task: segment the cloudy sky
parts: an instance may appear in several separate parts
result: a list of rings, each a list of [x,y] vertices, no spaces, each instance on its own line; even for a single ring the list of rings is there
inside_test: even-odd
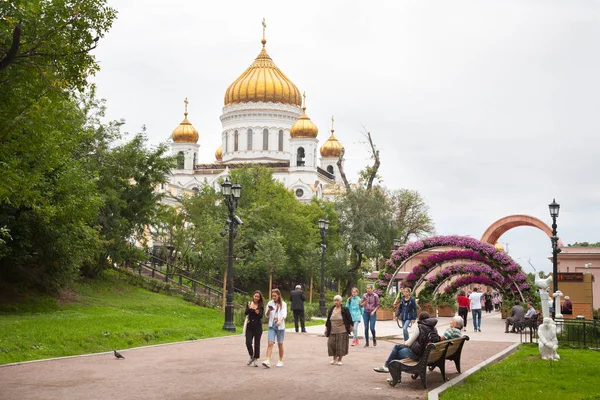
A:
[[[307,96],[307,113],[320,129],[319,140],[327,139],[332,114],[336,120],[336,135],[346,149],[346,167],[352,180],[368,161],[362,126],[371,132],[381,153],[381,173],[386,187],[417,189],[429,204],[438,234],[460,234],[480,238],[488,226],[498,219],[511,214],[531,214],[550,224],[548,205],[554,197],[562,205],[557,228],[564,243],[600,241],[600,188],[599,181],[600,85],[600,1],[584,0],[421,1],[415,0],[377,2],[351,1],[308,1],[289,3],[278,1],[230,1],[224,2],[112,0],[120,14],[110,33],[100,41],[96,53],[102,68],[96,78],[99,95],[107,100],[109,119],[126,118],[126,131],[135,132],[145,124],[152,144],[166,141],[183,116],[183,98],[189,97],[189,118],[200,134],[200,162],[212,162],[221,137],[220,117],[225,89],[249,66],[261,49],[262,17],[267,21],[267,50],[277,65]],[[539,270],[551,271],[549,239],[536,228],[522,227],[507,232],[499,240],[528,272],[528,259]]]

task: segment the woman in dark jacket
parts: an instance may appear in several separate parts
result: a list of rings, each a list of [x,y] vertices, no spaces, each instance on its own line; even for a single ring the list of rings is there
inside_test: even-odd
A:
[[[253,293],[253,297],[252,301],[247,303],[245,313],[247,317],[246,330],[245,337],[246,335],[246,345],[250,358],[247,365],[250,366],[258,367],[258,361],[260,357],[260,342],[262,334],[262,318],[264,311],[264,300],[261,291],[257,290]],[[252,344],[254,338],[254,349]]]
[[[342,365],[342,357],[348,354],[349,340],[349,335],[353,329],[353,324],[350,312],[346,307],[342,305],[342,297],[337,294],[334,298],[334,306],[329,309],[326,323],[325,336],[328,337],[328,355],[334,357],[330,364],[335,365]]]

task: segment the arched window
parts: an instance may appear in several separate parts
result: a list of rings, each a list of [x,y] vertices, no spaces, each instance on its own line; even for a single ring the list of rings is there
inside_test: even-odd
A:
[[[252,129],[248,129],[247,134],[247,150],[252,150],[253,134],[253,133]]]
[[[304,166],[305,164],[304,157],[305,159],[305,152],[304,148],[300,147],[299,147],[297,151],[297,166]]]
[[[234,135],[234,150],[236,153],[239,149],[238,145],[239,143],[239,135],[237,130],[235,130]]]
[[[197,187],[193,187],[192,190],[194,193],[194,194],[198,194],[199,192],[199,188]]]
[[[185,156],[183,151],[179,151],[176,158],[177,164],[177,169],[184,169],[185,161]]]
[[[278,137],[278,151],[283,151],[283,144],[284,134],[283,130],[279,130]]]
[[[328,165],[330,166],[327,166],[327,172],[328,172],[333,175],[334,175],[334,169],[332,165]]]
[[[267,128],[263,129],[263,150],[268,150],[268,136],[269,132]]]

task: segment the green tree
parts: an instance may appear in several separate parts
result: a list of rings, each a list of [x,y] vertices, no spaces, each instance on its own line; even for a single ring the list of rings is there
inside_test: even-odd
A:
[[[593,243],[585,242],[576,242],[572,244],[568,244],[568,247],[600,247],[600,242]]]
[[[284,268],[288,261],[285,246],[283,242],[284,238],[276,229],[271,229],[257,241],[255,260],[255,263],[265,268],[269,275],[269,291],[272,287],[273,275],[276,279],[279,276],[286,276]]]

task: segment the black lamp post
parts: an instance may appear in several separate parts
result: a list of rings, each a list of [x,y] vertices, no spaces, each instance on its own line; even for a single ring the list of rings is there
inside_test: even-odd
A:
[[[228,331],[235,332],[236,330],[233,320],[233,300],[234,296],[233,273],[233,245],[237,230],[237,226],[243,222],[234,213],[237,206],[237,202],[241,195],[241,185],[237,183],[232,185],[227,176],[222,186],[222,193],[229,212],[229,216],[227,222],[227,229],[229,233],[228,250],[227,279],[226,286],[227,288],[225,314],[225,321],[222,329]]]
[[[324,293],[325,288],[324,285],[325,275],[324,266],[326,245],[325,240],[327,231],[329,226],[329,222],[325,220],[321,219],[318,222],[321,236],[322,240],[321,247],[321,277],[320,300],[320,304],[319,313],[322,317],[326,316],[325,294]]]
[[[551,215],[553,223],[552,224],[552,235],[551,239],[553,252],[553,293],[556,293],[558,290],[558,282],[557,259],[557,255],[562,251],[558,246],[557,225],[556,221],[559,214],[560,206],[553,198],[553,202],[549,206],[550,215]],[[556,304],[553,308],[553,319],[556,312]]]

